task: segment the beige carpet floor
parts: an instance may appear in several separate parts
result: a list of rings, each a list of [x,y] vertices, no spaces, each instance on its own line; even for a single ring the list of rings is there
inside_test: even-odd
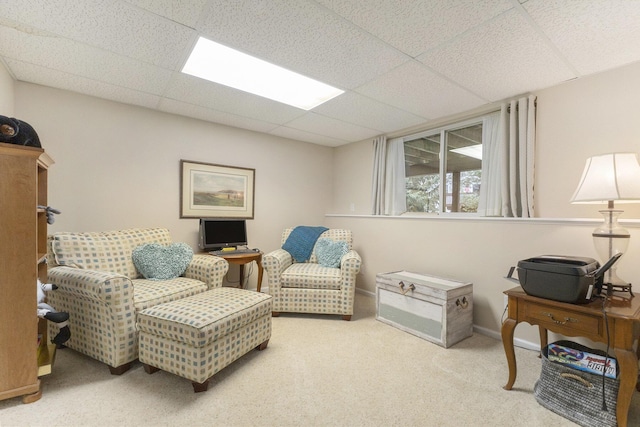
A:
[[[375,297],[357,293],[355,314],[351,322],[342,321],[338,316],[284,315],[273,319],[273,333],[268,348],[263,352],[252,351],[216,375],[205,393],[194,394],[190,382],[164,372],[148,375],[138,362],[123,376],[111,376],[106,366],[69,349],[58,352],[52,374],[42,378],[43,397],[33,404],[24,404],[17,398],[0,402],[0,426],[385,426],[570,426],[574,424],[540,406],[533,397],[533,388],[540,372],[540,360],[535,352],[517,348],[518,376],[513,390],[507,391],[502,388],[507,379],[507,366],[501,341],[477,333],[447,350],[375,320]],[[630,412],[630,426],[640,426],[640,393],[635,393]]]

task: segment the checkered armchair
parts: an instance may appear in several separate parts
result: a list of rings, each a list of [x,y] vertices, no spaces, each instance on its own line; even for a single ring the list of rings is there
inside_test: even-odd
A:
[[[157,243],[167,247],[172,243],[169,230],[162,228],[138,228],[118,231],[81,233],[71,232],[57,232],[48,237],[47,259],[48,267],[48,282],[58,286],[57,290],[47,293],[48,303],[60,312],[69,312],[69,325],[71,336],[66,346],[107,364],[113,374],[121,374],[130,368],[131,364],[138,356],[138,334],[136,329],[137,313],[155,305],[180,299],[222,286],[223,279],[229,267],[224,259],[206,254],[195,254],[182,277],[166,280],[147,280],[137,270],[132,259],[132,252],[137,246],[148,243]],[[49,322],[50,336],[55,336],[55,326]]]
[[[336,241],[346,242],[348,246],[348,251],[341,259],[338,267],[326,267],[319,264],[317,259],[315,246],[308,262],[296,262],[290,253],[281,248],[266,254],[263,259],[263,266],[267,272],[269,291],[273,298],[273,316],[277,316],[282,312],[316,313],[325,314],[340,314],[344,320],[350,320],[353,313],[356,278],[361,266],[361,256],[353,249],[352,234],[350,230],[340,229],[330,229],[323,232],[318,239],[326,238]],[[293,229],[289,228],[282,233],[282,246],[286,242]]]

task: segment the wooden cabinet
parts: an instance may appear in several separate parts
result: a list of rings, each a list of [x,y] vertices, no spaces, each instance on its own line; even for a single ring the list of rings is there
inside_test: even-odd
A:
[[[54,349],[47,346],[46,324],[40,324],[37,314],[37,277],[46,282],[46,253],[47,221],[45,209],[37,209],[38,205],[47,206],[47,180],[48,168],[53,162],[43,149],[0,143],[0,321],[2,328],[0,335],[0,400],[21,396],[26,404],[38,400],[41,394],[40,388],[38,358],[42,358],[42,363],[51,363]],[[38,347],[38,334],[42,334],[40,343]]]

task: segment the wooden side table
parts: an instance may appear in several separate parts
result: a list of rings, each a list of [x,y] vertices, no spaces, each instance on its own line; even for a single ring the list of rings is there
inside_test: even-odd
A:
[[[508,317],[502,325],[501,333],[505,352],[509,368],[509,379],[504,388],[510,391],[515,381],[517,372],[513,338],[515,328],[519,322],[526,322],[532,325],[538,325],[539,329],[541,347],[544,348],[548,343],[547,330],[571,337],[584,337],[596,342],[606,343],[608,338],[620,368],[620,385],[618,393],[616,414],[619,427],[627,427],[628,412],[634,390],[638,381],[638,359],[640,355],[640,344],[635,352],[633,348],[634,341],[640,336],[640,297],[632,297],[627,293],[614,293],[605,304],[607,322],[605,322],[601,298],[584,305],[559,302],[527,295],[520,286],[504,292],[508,297]]]
[[[244,265],[254,261],[256,262],[258,269],[257,288],[257,292],[261,292],[261,284],[263,276],[262,256],[263,256],[262,252],[256,251],[257,252],[243,253],[234,253],[224,254],[224,253],[217,255],[225,259],[228,263],[232,264],[239,265],[240,284],[240,288],[244,290]]]

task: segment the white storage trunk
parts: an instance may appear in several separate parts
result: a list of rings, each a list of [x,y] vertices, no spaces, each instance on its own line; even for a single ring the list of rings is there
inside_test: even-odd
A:
[[[446,348],[472,335],[473,323],[473,313],[472,284],[421,274],[404,271],[378,274],[376,278],[377,311],[376,319],[422,338],[440,345]]]

